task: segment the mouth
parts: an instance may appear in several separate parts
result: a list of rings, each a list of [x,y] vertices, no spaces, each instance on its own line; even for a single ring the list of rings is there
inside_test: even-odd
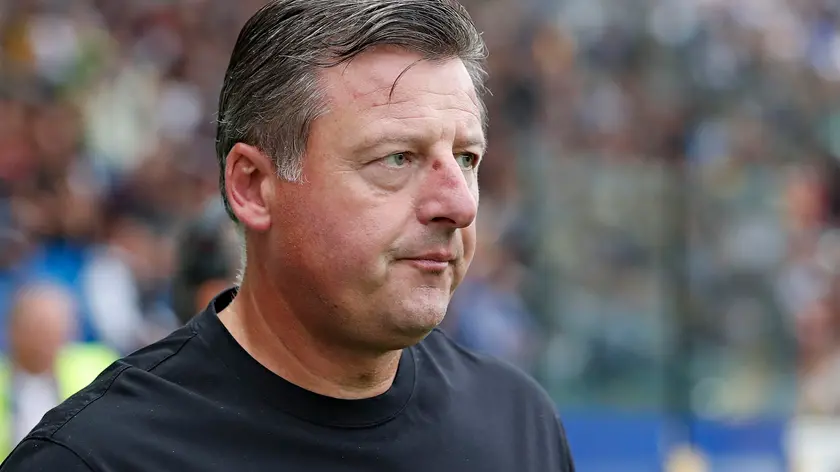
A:
[[[450,266],[450,262],[425,259],[405,259],[403,260],[418,269],[425,272],[440,273],[446,270]]]
[[[405,262],[420,270],[425,272],[438,273],[445,271],[447,268],[455,263],[456,259],[453,255],[445,253],[429,253],[414,257],[401,259],[402,262]]]

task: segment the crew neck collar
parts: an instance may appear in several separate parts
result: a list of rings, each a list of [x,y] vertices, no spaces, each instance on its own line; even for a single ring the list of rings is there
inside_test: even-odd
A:
[[[399,415],[408,404],[414,392],[417,374],[414,348],[406,348],[401,355],[396,375],[391,387],[384,393],[368,399],[348,400],[329,397],[309,391],[290,382],[270,371],[248,354],[230,333],[218,317],[219,313],[232,302],[236,295],[236,288],[231,288],[218,295],[194,321],[198,334],[207,344],[209,349],[223,361],[234,373],[240,388],[259,393],[261,401],[288,414],[311,423],[334,427],[357,428],[372,426],[385,422]]]

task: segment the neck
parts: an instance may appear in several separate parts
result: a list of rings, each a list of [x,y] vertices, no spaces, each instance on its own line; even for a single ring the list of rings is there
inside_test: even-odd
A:
[[[339,347],[332,343],[326,342],[305,328],[304,324],[299,321],[301,315],[293,313],[274,288],[245,278],[232,303],[219,313],[219,318],[237,342],[258,362],[277,375],[300,387],[321,395],[344,399],[358,399],[374,397],[388,391],[396,374],[401,352],[395,351],[382,353],[360,352]]]

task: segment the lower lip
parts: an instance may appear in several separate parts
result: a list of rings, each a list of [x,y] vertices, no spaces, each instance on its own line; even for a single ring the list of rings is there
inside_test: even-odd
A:
[[[433,272],[441,272],[445,270],[449,267],[450,263],[446,262],[432,260],[420,259],[407,259],[406,262],[419,269],[424,271]]]

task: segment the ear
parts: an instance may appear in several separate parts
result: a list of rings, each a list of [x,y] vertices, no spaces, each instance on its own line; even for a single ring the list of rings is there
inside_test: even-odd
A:
[[[224,171],[225,175],[225,189],[227,198],[234,213],[244,227],[253,231],[267,231],[271,225],[270,196],[274,194],[274,186],[277,179],[274,165],[270,158],[256,147],[242,143],[238,143],[233,146],[227,157]]]

